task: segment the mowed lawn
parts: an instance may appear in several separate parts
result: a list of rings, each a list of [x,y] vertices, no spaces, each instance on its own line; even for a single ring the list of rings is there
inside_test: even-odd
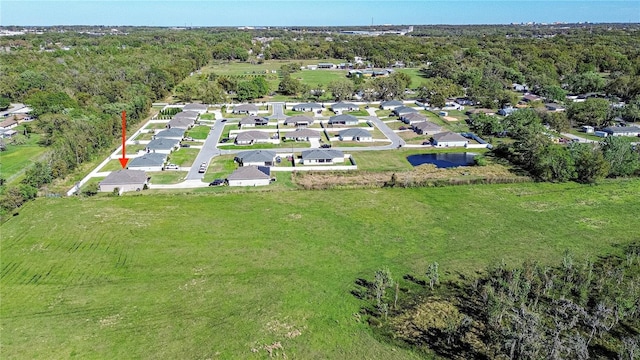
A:
[[[6,147],[5,151],[0,152],[0,177],[4,178],[10,182],[14,180],[19,176],[48,149],[46,147],[38,145],[38,142],[40,138],[40,134],[32,134],[29,139],[22,135],[16,135],[16,138],[22,139],[23,143],[19,145],[13,145],[9,139],[5,139]],[[21,128],[16,128],[17,132]]]
[[[311,359],[419,359],[419,354],[378,340],[364,320],[355,315],[363,304],[350,293],[358,277],[371,279],[375,270],[388,265],[395,278],[408,273],[421,277],[430,262],[438,261],[443,279],[455,279],[458,273],[469,275],[488,264],[503,259],[511,265],[527,259],[556,264],[565,249],[573,252],[577,258],[622,252],[618,246],[640,238],[636,224],[639,207],[640,180],[608,182],[594,187],[575,184],[519,184],[405,189],[363,189],[359,190],[247,192],[138,195],[89,198],[40,198],[21,209],[19,213],[0,226],[2,359],[27,358],[109,358],[179,359],[188,358],[263,359],[269,357],[263,346],[280,342],[288,358]]]

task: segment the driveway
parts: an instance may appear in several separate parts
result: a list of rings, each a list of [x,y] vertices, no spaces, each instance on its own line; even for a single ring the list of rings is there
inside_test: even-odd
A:
[[[283,120],[287,117],[284,113],[284,103],[279,102],[281,103],[271,103],[273,112],[273,114],[267,118],[271,119]]]
[[[576,140],[581,143],[597,143],[597,141],[592,140],[588,139],[578,136],[568,133],[561,133],[562,136],[569,138],[573,140]]]
[[[219,156],[221,152],[216,146],[224,130],[224,124],[221,119],[217,119],[213,127],[203,145],[190,170],[185,179],[188,181],[191,180],[202,180],[204,174],[198,172],[200,164],[205,163],[209,164],[210,160],[215,156]]]

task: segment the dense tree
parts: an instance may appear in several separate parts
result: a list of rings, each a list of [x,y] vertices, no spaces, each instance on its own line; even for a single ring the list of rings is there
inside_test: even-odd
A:
[[[575,168],[575,181],[582,183],[593,183],[607,176],[609,172],[609,164],[605,159],[601,150],[593,145],[584,143],[572,143],[569,148],[569,152],[573,160]]]
[[[593,92],[598,92],[604,89],[605,83],[604,79],[597,73],[592,71],[588,72],[571,75],[568,79],[569,87],[570,91],[576,94],[586,93]]]
[[[602,149],[604,158],[610,166],[609,175],[614,177],[619,176],[628,176],[633,174],[640,169],[640,156],[638,151],[634,150],[629,142],[625,139],[621,137],[609,136],[602,142]]]
[[[332,81],[327,85],[327,89],[331,92],[335,100],[338,101],[349,99],[353,96],[354,86],[352,82],[346,79],[336,80]]]
[[[4,97],[0,97],[0,110],[6,110],[10,105],[10,99]]]
[[[278,92],[284,95],[296,95],[300,93],[302,89],[302,84],[300,80],[294,78],[289,75],[285,75],[279,84],[278,88]]]
[[[583,102],[573,102],[567,109],[567,115],[570,121],[577,125],[587,125],[599,127],[606,125],[609,120],[610,110],[610,104],[606,99],[590,98]]]

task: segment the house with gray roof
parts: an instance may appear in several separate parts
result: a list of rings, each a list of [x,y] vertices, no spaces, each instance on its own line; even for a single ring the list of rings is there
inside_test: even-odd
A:
[[[171,139],[182,140],[186,131],[187,130],[183,128],[179,128],[175,127],[177,128],[170,128],[159,132],[153,136],[153,139],[158,139],[162,138],[167,139]]]
[[[339,137],[341,141],[349,141],[370,142],[374,140],[370,132],[364,129],[360,128],[353,128],[349,129],[346,129],[339,132]]]
[[[268,125],[269,121],[267,118],[263,117],[255,116],[251,115],[243,118],[239,121],[239,126],[241,129],[244,128],[260,126],[264,126]]]
[[[413,112],[400,116],[400,118],[399,119],[406,124],[411,125],[422,122],[427,121],[427,117],[424,115],[417,112]]]
[[[270,171],[270,167],[254,166],[244,166],[238,168],[231,174],[226,179],[229,186],[265,186],[270,184],[271,180]]]
[[[412,125],[413,130],[418,134],[425,135],[438,133],[442,131],[441,127],[431,122],[427,121],[422,121],[424,122],[419,122]]]
[[[611,127],[607,127],[602,130],[611,136],[624,136],[635,137],[640,136],[640,127],[636,126],[613,126]]]
[[[418,110],[415,109],[411,107],[404,106],[400,106],[393,109],[392,114],[399,117],[410,113],[418,113]]]
[[[167,123],[166,127],[169,128],[176,128],[189,129],[194,125],[195,121],[195,119],[184,117],[177,117],[175,116]]]
[[[346,160],[343,152],[339,150],[331,149],[311,149],[302,151],[301,160],[303,165],[310,165],[327,164],[342,163]]]
[[[0,122],[0,128],[6,129],[10,129],[14,127],[18,126],[18,121],[14,118],[16,117],[12,117]]]
[[[206,104],[190,103],[192,104],[188,104],[183,107],[183,111],[194,111],[200,114],[204,114],[208,111],[208,107]]]
[[[246,131],[238,134],[233,142],[237,145],[250,145],[256,143],[265,143],[270,141],[270,137],[269,133],[260,131]]]
[[[509,107],[504,107],[506,108],[499,109],[497,113],[502,116],[508,116],[512,114],[514,112],[518,110],[517,108]]]
[[[175,114],[172,118],[187,118],[192,119],[195,121],[198,117],[200,113],[195,111],[182,111],[180,112]]]
[[[149,179],[145,171],[125,169],[111,172],[106,178],[99,183],[99,192],[113,192],[117,187],[120,193],[128,191],[141,191],[148,182]]]
[[[232,111],[233,114],[246,114],[250,115],[257,116],[258,112],[258,108],[256,105],[252,104],[241,104],[236,106],[235,106]]]
[[[296,129],[295,131],[289,132],[284,133],[284,139],[287,140],[304,141],[308,141],[311,139],[320,139],[322,134],[318,131],[303,128],[301,129]]]
[[[180,140],[174,139],[162,138],[158,138],[150,141],[145,147],[145,151],[149,153],[157,153],[170,154],[174,150],[178,148]]]
[[[323,109],[323,105],[316,103],[302,103],[300,104],[294,105],[292,108],[293,111],[310,112],[315,112]]]
[[[551,112],[562,112],[566,110],[565,107],[559,104],[555,103],[546,103],[545,106],[546,109]]]
[[[306,127],[312,125],[314,121],[313,118],[303,115],[295,115],[297,116],[292,116],[287,118],[284,122],[284,125],[291,126],[302,127]]]
[[[359,106],[355,104],[351,103],[350,103],[339,102],[332,105],[331,104],[331,109],[334,113],[339,114],[341,114],[346,111],[357,111],[359,110]]]
[[[451,132],[444,132],[442,133],[438,133],[432,136],[432,145],[438,147],[464,147],[468,144],[469,140],[461,135],[457,133]]]
[[[403,102],[401,101],[395,100],[391,100],[389,101],[382,101],[380,105],[380,109],[387,110],[393,110],[401,106],[403,106]]]
[[[252,150],[248,151],[239,152],[233,160],[241,166],[273,166],[275,162],[277,155],[275,151],[265,150]]]
[[[339,115],[333,116],[329,118],[328,124],[332,126],[337,125],[356,125],[358,124],[358,120],[355,116],[347,114],[343,114]]]
[[[167,159],[167,154],[161,153],[148,153],[141,156],[133,158],[129,161],[127,168],[130,169],[149,171],[160,171],[162,170]]]

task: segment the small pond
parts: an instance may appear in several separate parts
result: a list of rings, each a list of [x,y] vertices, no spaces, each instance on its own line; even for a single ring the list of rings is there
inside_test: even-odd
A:
[[[424,164],[433,164],[440,168],[447,168],[463,166],[470,166],[474,164],[474,158],[477,154],[476,153],[463,152],[459,153],[443,153],[421,154],[411,155],[407,157],[407,159],[413,167]]]

